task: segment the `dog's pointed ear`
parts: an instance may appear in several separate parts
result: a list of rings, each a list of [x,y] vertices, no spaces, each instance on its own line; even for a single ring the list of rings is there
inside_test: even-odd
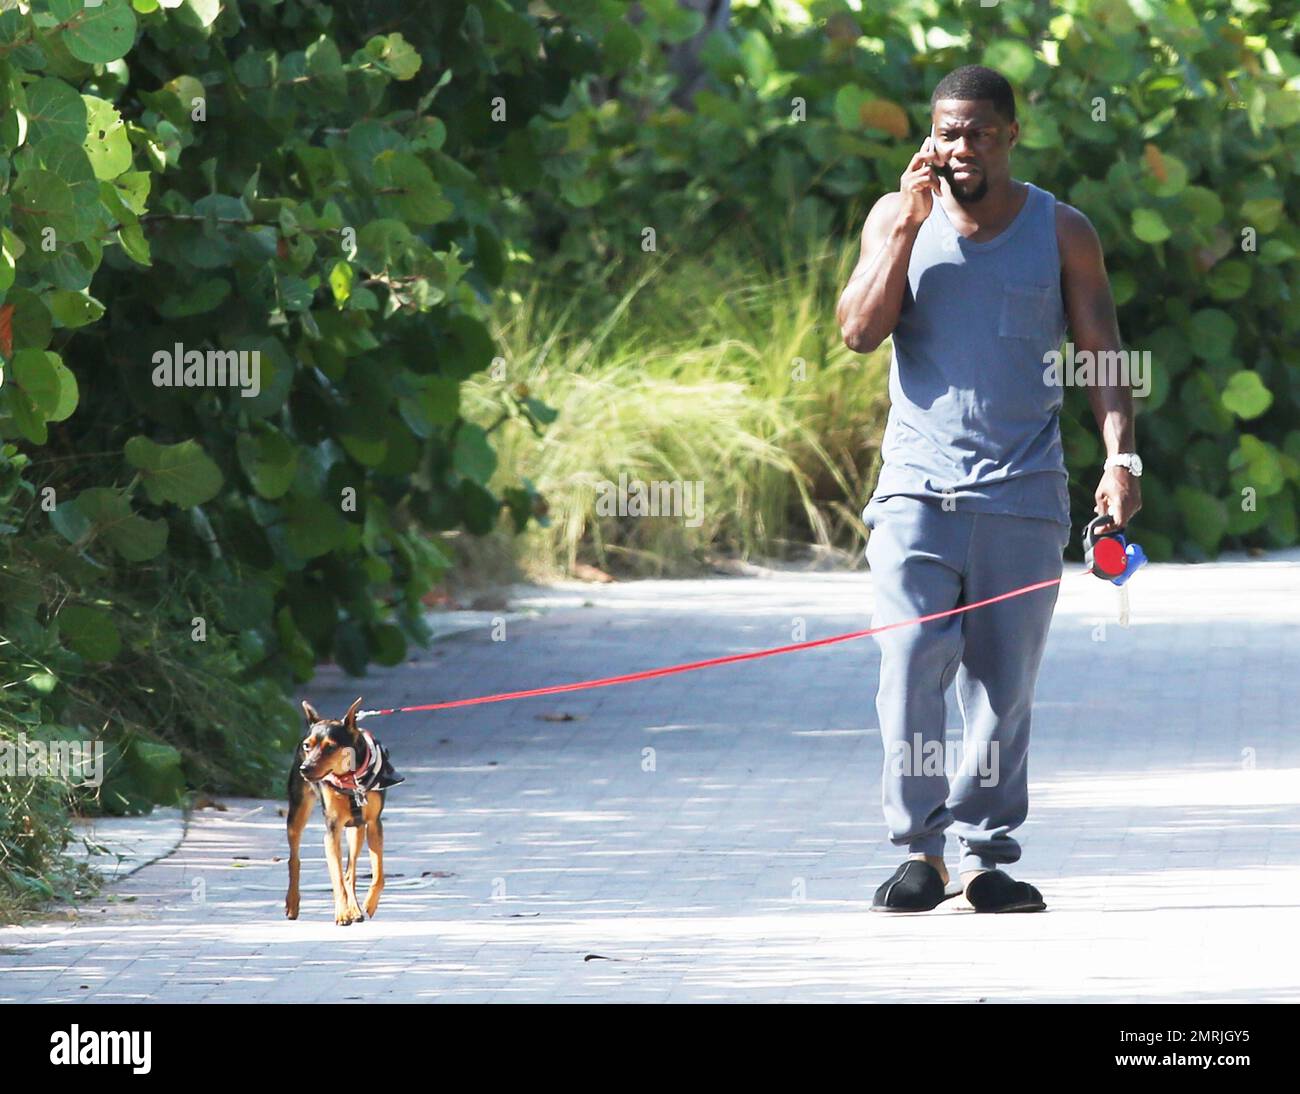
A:
[[[358,697],[349,708],[344,719],[344,723],[352,730],[357,730],[356,717],[356,712],[363,701],[363,697]]]
[[[304,700],[301,704],[308,727],[317,722],[322,720],[320,715],[308,701]]]

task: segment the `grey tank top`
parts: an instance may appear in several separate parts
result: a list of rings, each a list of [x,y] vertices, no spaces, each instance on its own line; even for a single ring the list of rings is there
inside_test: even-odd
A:
[[[889,384],[891,405],[882,446],[883,464],[872,501],[898,495],[951,501],[954,510],[1000,513],[1047,519],[1069,526],[1068,480],[1058,426],[1064,389],[1044,382],[1045,354],[1060,349],[1066,329],[1055,222],[1055,196],[1027,182],[1028,192],[1020,212],[995,239],[970,243],[953,226],[937,197],[914,242],[900,317],[894,332]]]

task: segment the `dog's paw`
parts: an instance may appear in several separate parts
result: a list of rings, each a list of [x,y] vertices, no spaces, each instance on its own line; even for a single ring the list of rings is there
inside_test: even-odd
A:
[[[285,917],[291,920],[297,920],[299,913],[299,901],[296,899],[286,899],[285,910]]]
[[[354,923],[364,921],[365,917],[359,910],[344,910],[343,912],[336,914],[335,925],[345,926],[349,926]]]

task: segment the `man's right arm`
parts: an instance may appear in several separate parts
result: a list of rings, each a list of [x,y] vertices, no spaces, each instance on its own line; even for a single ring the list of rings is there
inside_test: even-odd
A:
[[[884,194],[874,205],[863,228],[859,261],[837,305],[837,318],[846,345],[857,353],[869,353],[878,347],[897,325],[907,284],[907,274],[912,248],[922,224],[931,212],[934,195],[942,192],[933,166],[945,162],[936,154],[932,137],[927,137],[900,178],[899,192]]]
[[[901,196],[896,191],[881,197],[870,212],[862,232],[860,258],[837,306],[837,317],[845,344],[857,353],[868,353],[876,349],[893,331],[899,318],[907,284],[907,274],[912,248],[920,227],[898,217]]]

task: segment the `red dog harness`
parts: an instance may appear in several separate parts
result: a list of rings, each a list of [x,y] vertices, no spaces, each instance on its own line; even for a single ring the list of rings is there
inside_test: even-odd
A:
[[[359,805],[365,806],[367,791],[373,788],[380,778],[382,769],[382,755],[380,747],[368,731],[360,729],[360,733],[365,743],[366,751],[363,759],[355,763],[353,769],[340,776],[333,773],[324,776],[323,780],[339,790],[352,794]]]

